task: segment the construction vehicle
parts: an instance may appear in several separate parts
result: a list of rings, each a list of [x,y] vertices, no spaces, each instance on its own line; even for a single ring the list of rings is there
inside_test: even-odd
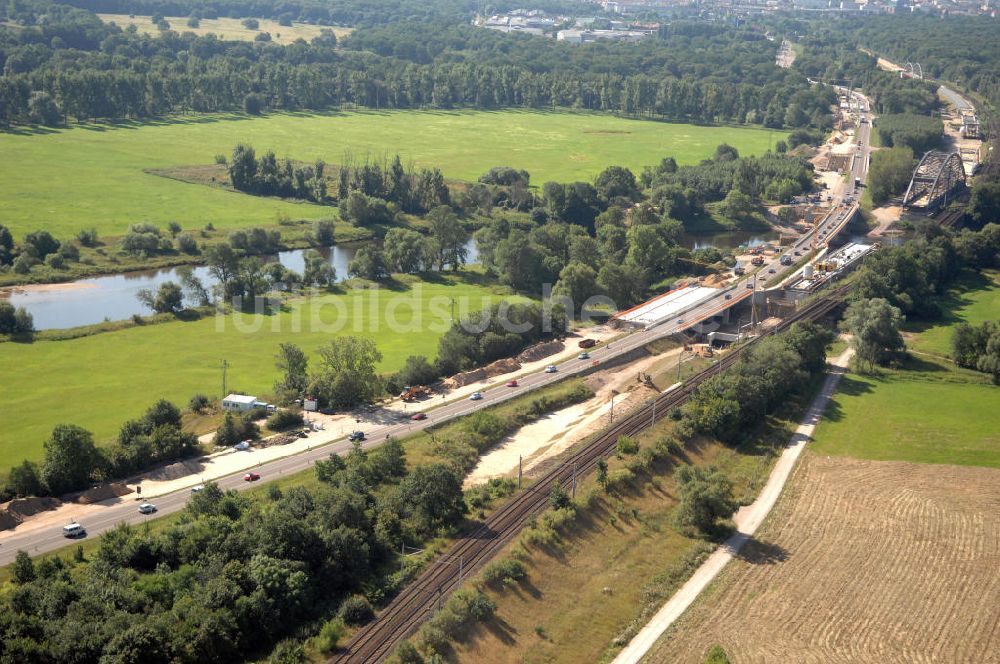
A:
[[[745,269],[742,267],[739,266],[735,267],[733,271],[735,276],[743,276],[745,273]]]
[[[751,259],[751,264],[755,266],[759,266],[763,265],[765,259],[761,256],[755,256],[755,257]]]
[[[431,390],[424,386],[404,387],[404,391],[400,394],[400,398],[405,402],[410,402],[422,397],[427,397],[431,396]]]
[[[596,345],[596,340],[592,339],[583,339],[578,342],[578,347],[584,349],[591,348]]]

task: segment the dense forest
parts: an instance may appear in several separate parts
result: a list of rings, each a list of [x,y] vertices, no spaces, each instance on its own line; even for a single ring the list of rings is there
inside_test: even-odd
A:
[[[980,17],[960,16],[943,18],[916,14],[909,16],[878,16],[847,20],[838,28],[843,32],[852,34],[855,43],[873,49],[898,63],[919,62],[927,77],[952,82],[970,91],[978,93],[990,101],[994,108],[1000,108],[1000,43],[997,22]]]
[[[681,24],[662,36],[634,44],[569,45],[524,35],[504,35],[455,24],[410,22],[355,32],[342,48],[332,33],[286,46],[268,42],[233,42],[167,30],[153,37],[103,23],[90,12],[40,0],[25,0],[0,6],[0,20],[17,25],[0,28],[0,123],[55,124],[70,120],[136,118],[191,111],[204,112],[242,110],[253,113],[271,109],[321,109],[353,105],[372,108],[434,108],[567,107],[696,122],[743,122],[777,128],[827,125],[831,92],[809,84],[799,72],[782,70],[773,64],[775,45],[751,31],[718,28],[685,30]]]

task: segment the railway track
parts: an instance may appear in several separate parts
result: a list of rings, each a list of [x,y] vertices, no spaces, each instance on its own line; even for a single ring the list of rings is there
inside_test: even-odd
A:
[[[947,212],[938,220],[939,225],[945,227],[953,227],[962,220],[965,215],[965,211],[962,209],[955,209]]]
[[[818,319],[830,313],[841,301],[837,297],[846,293],[846,284],[807,304],[763,335],[721,357],[717,363],[701,371],[675,390],[658,396],[655,405],[632,412],[579,450],[563,464],[550,470],[492,514],[476,529],[459,540],[415,580],[404,588],[372,622],[354,635],[343,651],[329,661],[338,664],[380,663],[390,655],[398,643],[414,633],[448,595],[461,585],[462,580],[475,573],[519,532],[528,519],[543,512],[548,507],[548,497],[555,482],[565,486],[595,468],[598,460],[612,453],[619,437],[637,434],[669,414],[672,409],[686,402],[696,387],[713,375],[721,373],[737,361],[743,352],[761,338],[785,330],[797,321]]]

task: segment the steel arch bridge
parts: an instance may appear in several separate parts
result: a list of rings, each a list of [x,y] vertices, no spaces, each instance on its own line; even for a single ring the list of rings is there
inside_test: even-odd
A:
[[[937,209],[949,196],[966,185],[965,172],[960,154],[956,152],[927,151],[917,165],[903,199],[903,205],[907,207],[929,209]]]
[[[924,79],[924,74],[920,63],[916,63],[906,62],[903,70],[900,70],[901,75],[908,74],[911,78]]]

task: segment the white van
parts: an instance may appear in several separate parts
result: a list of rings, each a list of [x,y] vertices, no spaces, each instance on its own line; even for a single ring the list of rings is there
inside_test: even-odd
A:
[[[73,538],[86,535],[86,531],[82,525],[74,522],[63,527],[63,536],[69,538]]]

